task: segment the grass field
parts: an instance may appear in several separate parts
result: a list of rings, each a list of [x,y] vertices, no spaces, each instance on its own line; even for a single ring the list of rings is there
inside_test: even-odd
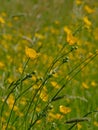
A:
[[[0,130],[98,130],[98,59],[98,18],[97,20],[98,12],[98,0],[48,0],[20,0],[5,0],[0,2],[0,70]]]

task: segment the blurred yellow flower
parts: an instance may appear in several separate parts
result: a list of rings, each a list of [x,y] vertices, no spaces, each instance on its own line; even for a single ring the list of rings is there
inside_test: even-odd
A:
[[[47,93],[43,91],[42,93],[41,91],[40,97],[44,102],[48,101],[48,97]]]
[[[57,25],[61,24],[60,23],[60,21],[57,20],[53,22],[56,24]]]
[[[7,100],[7,103],[10,109],[12,109],[12,107],[15,112],[16,112],[20,109],[15,105],[14,104],[15,100],[14,96],[11,94]],[[14,107],[12,106],[14,105]]]
[[[94,88],[95,87],[97,86],[97,83],[94,81],[92,81],[91,84]]]
[[[57,89],[60,88],[60,87],[57,82],[53,81],[51,81],[52,86]]]
[[[17,16],[15,16],[13,17],[15,21],[19,20],[19,17]]]
[[[7,100],[7,103],[10,109],[12,109],[13,105],[15,100],[13,95],[11,94]]]
[[[35,37],[42,40],[43,39],[45,39],[45,36],[39,33],[35,33]]]
[[[77,130],[80,130],[82,127],[83,126],[79,123],[77,123]]]
[[[40,94],[40,96],[41,100],[45,102],[49,100],[48,99],[47,89],[43,89]]]
[[[90,87],[85,83],[83,81],[82,86],[83,88],[88,89]]]
[[[79,5],[81,5],[83,1],[81,0],[76,0],[76,4]]]
[[[5,21],[1,16],[0,18],[0,23],[3,24],[5,23]]]
[[[51,33],[54,34],[59,34],[59,30],[56,29],[52,27],[53,28],[50,28]]]
[[[71,31],[66,25],[64,28],[64,32],[68,33],[67,34],[71,33]]]
[[[0,69],[2,69],[6,66],[5,65],[4,63],[0,61]]]
[[[12,34],[3,34],[3,36],[4,40],[8,40],[11,41],[13,39]],[[6,44],[5,46],[7,46]]]
[[[98,27],[94,29],[93,33],[95,40],[98,40]]]
[[[75,37],[70,33],[71,34],[67,34],[67,42],[70,44],[68,45],[73,45],[77,42],[77,38]]]
[[[69,44],[69,45],[73,45],[77,42],[77,38],[74,36],[73,35],[71,30],[66,26],[64,28],[64,33],[65,31],[67,35],[67,39],[66,39]]]
[[[46,120],[50,121],[55,120],[53,119],[59,120],[63,118],[63,115],[62,115],[58,113],[55,114],[51,112],[49,112],[48,115],[48,119]]]
[[[86,27],[89,29],[89,28],[92,24],[90,20],[89,20],[87,16],[85,16],[84,18],[83,16],[83,20],[84,22]]]
[[[4,12],[3,12],[0,14],[4,17],[6,17],[8,15]]]
[[[90,14],[95,12],[95,10],[90,8],[88,5],[85,5],[84,8],[86,12]]]
[[[59,108],[60,112],[64,114],[70,113],[71,112],[71,108],[70,107],[66,107],[62,105],[60,105]]]
[[[33,59],[37,58],[39,54],[33,49],[28,47],[26,47],[25,50],[26,56],[32,59]]]
[[[98,126],[98,122],[96,121],[94,121],[94,124],[97,128]]]
[[[24,97],[23,96],[19,103],[22,105],[26,105],[27,101],[26,103],[26,98]]]
[[[14,111],[18,111],[20,109],[15,105],[13,109]]]

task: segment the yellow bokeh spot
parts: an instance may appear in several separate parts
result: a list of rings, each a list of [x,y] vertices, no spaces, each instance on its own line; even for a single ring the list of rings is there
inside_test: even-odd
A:
[[[60,105],[59,108],[60,112],[64,114],[70,113],[71,112],[71,108],[69,107],[65,107],[67,106]]]
[[[83,20],[85,24],[85,27],[89,29],[92,24],[90,20],[89,20],[87,16],[83,17]]]
[[[82,126],[79,122],[77,125],[77,130],[79,130],[83,127]]]
[[[76,4],[79,5],[81,5],[83,1],[81,0],[76,0]]]
[[[64,27],[64,31],[67,35],[67,38],[66,39],[69,44],[69,45],[73,45],[77,42],[77,38],[74,36],[73,35],[71,30],[66,26]]]
[[[3,17],[0,17],[0,22],[1,24],[5,24],[5,19],[4,21]]]
[[[42,90],[40,94],[40,98],[43,99],[41,100],[45,102],[48,101],[48,95],[46,91],[44,90]]]
[[[86,12],[90,14],[95,12],[95,10],[91,8],[87,5],[85,5],[84,8]]]
[[[93,33],[95,40],[98,40],[98,27],[94,29]]]
[[[46,38],[45,37],[45,36],[39,33],[35,33],[35,37],[41,40]]]
[[[32,59],[33,59],[37,58],[39,54],[33,49],[28,47],[26,47],[25,50],[26,56]]]
[[[4,69],[5,65],[3,62],[0,62],[0,69]]]
[[[51,81],[51,85],[55,88],[57,89],[60,88],[60,87],[57,82],[53,81]]]
[[[88,89],[90,87],[84,82],[83,81],[82,86],[83,88]]]
[[[11,94],[7,100],[7,103],[10,109],[12,109],[13,105],[15,100],[13,95]]]
[[[96,121],[94,121],[94,124],[97,128],[98,126],[98,122]]]
[[[97,85],[98,84],[94,81],[92,81],[91,84],[91,86],[96,87]]]
[[[64,26],[64,32],[67,32],[65,33],[70,34],[71,32],[71,30],[66,26]]]
[[[77,42],[77,38],[75,37],[70,33],[71,34],[67,34],[67,42],[70,44],[68,45],[73,45]]]

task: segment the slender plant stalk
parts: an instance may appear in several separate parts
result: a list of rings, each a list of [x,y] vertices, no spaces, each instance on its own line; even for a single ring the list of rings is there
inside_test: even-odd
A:
[[[86,59],[86,61],[84,62],[85,64],[81,68],[79,68],[79,70],[77,70],[77,72],[70,79],[69,78],[67,82],[63,84],[63,86],[56,93],[48,103],[45,108],[42,110],[42,112],[46,112],[47,111],[47,109],[50,103],[53,101],[57,96],[63,90],[63,88],[65,88],[66,85],[98,55],[97,53],[94,54],[88,58]],[[40,118],[40,116],[39,117],[37,117],[37,119],[35,119],[35,121],[33,123],[29,125],[29,127],[28,130],[30,130],[30,128],[32,128]],[[77,68],[76,68],[77,69]],[[43,116],[42,117],[43,117]]]

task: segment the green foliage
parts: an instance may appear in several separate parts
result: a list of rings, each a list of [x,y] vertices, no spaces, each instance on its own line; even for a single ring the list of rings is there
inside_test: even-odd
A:
[[[97,51],[98,45],[97,43],[98,39],[98,22],[97,17],[98,11],[97,7],[98,3],[97,0],[93,1],[83,0],[51,0],[49,1],[45,0],[39,1],[41,0],[18,1],[20,0],[7,0],[0,3],[1,5],[0,12],[0,79],[0,129],[5,130],[44,130],[69,130],[73,129],[82,130],[98,130],[98,89],[97,90],[98,84],[98,71],[98,60],[97,62],[98,49]]]

